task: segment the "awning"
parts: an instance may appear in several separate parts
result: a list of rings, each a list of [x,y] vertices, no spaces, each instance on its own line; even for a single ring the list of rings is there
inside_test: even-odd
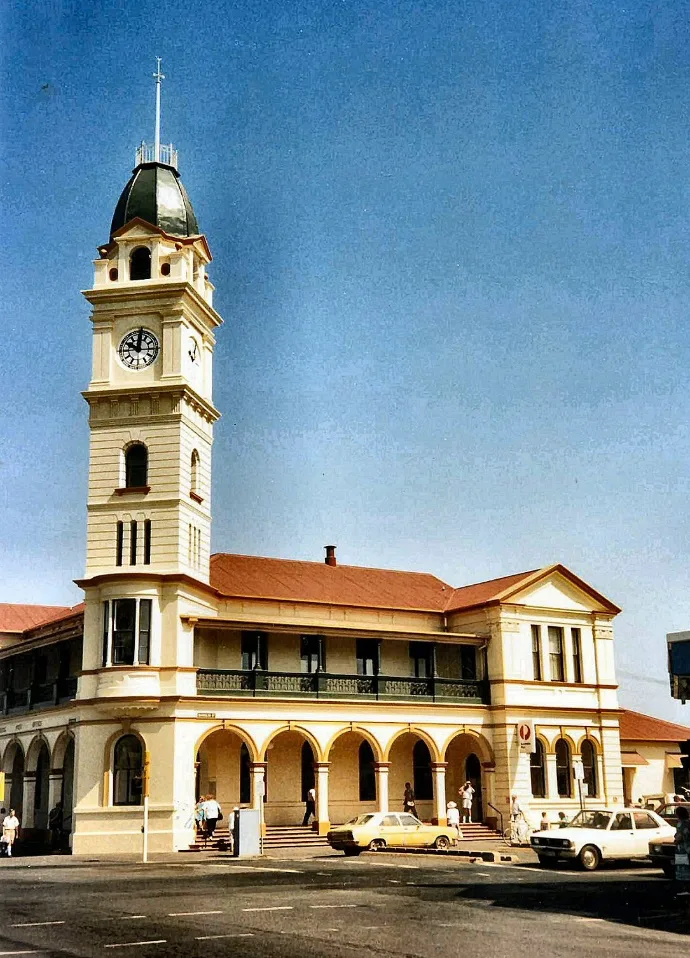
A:
[[[679,768],[683,768],[682,759],[687,756],[677,753],[666,753],[666,768],[669,769]]]
[[[622,767],[625,768],[632,768],[649,764],[648,760],[643,757],[636,751],[621,751]]]

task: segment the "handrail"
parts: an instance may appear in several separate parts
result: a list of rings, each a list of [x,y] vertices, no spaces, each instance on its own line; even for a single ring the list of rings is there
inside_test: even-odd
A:
[[[489,802],[487,802],[487,806],[492,809],[496,812],[500,819],[500,831],[502,835],[504,832],[504,822],[503,815],[499,809],[496,806]]]

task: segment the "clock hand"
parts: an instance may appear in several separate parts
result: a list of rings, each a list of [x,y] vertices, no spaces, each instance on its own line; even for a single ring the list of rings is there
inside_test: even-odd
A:
[[[136,350],[138,352],[142,351],[141,350],[142,339],[143,333],[143,328],[140,328],[138,334]]]

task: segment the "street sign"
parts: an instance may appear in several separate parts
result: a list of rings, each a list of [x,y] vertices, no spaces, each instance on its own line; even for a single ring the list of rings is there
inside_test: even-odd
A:
[[[576,781],[584,782],[585,777],[583,763],[579,760],[573,760],[573,769],[574,777]]]
[[[518,723],[517,728],[520,751],[532,753],[535,749],[535,731],[534,722],[530,720],[525,720]]]

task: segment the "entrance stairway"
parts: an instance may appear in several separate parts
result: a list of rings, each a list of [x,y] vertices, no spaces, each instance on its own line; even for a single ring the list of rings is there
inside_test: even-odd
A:
[[[325,836],[320,836],[308,826],[267,826],[264,844],[264,851],[282,848],[300,848],[329,847]],[[213,840],[205,841],[203,830],[198,830],[196,840],[189,848],[189,852],[210,851],[226,851],[230,849],[230,839],[229,830],[224,821],[216,827]],[[460,825],[464,841],[495,841],[501,837],[500,833],[483,824],[477,823]]]

